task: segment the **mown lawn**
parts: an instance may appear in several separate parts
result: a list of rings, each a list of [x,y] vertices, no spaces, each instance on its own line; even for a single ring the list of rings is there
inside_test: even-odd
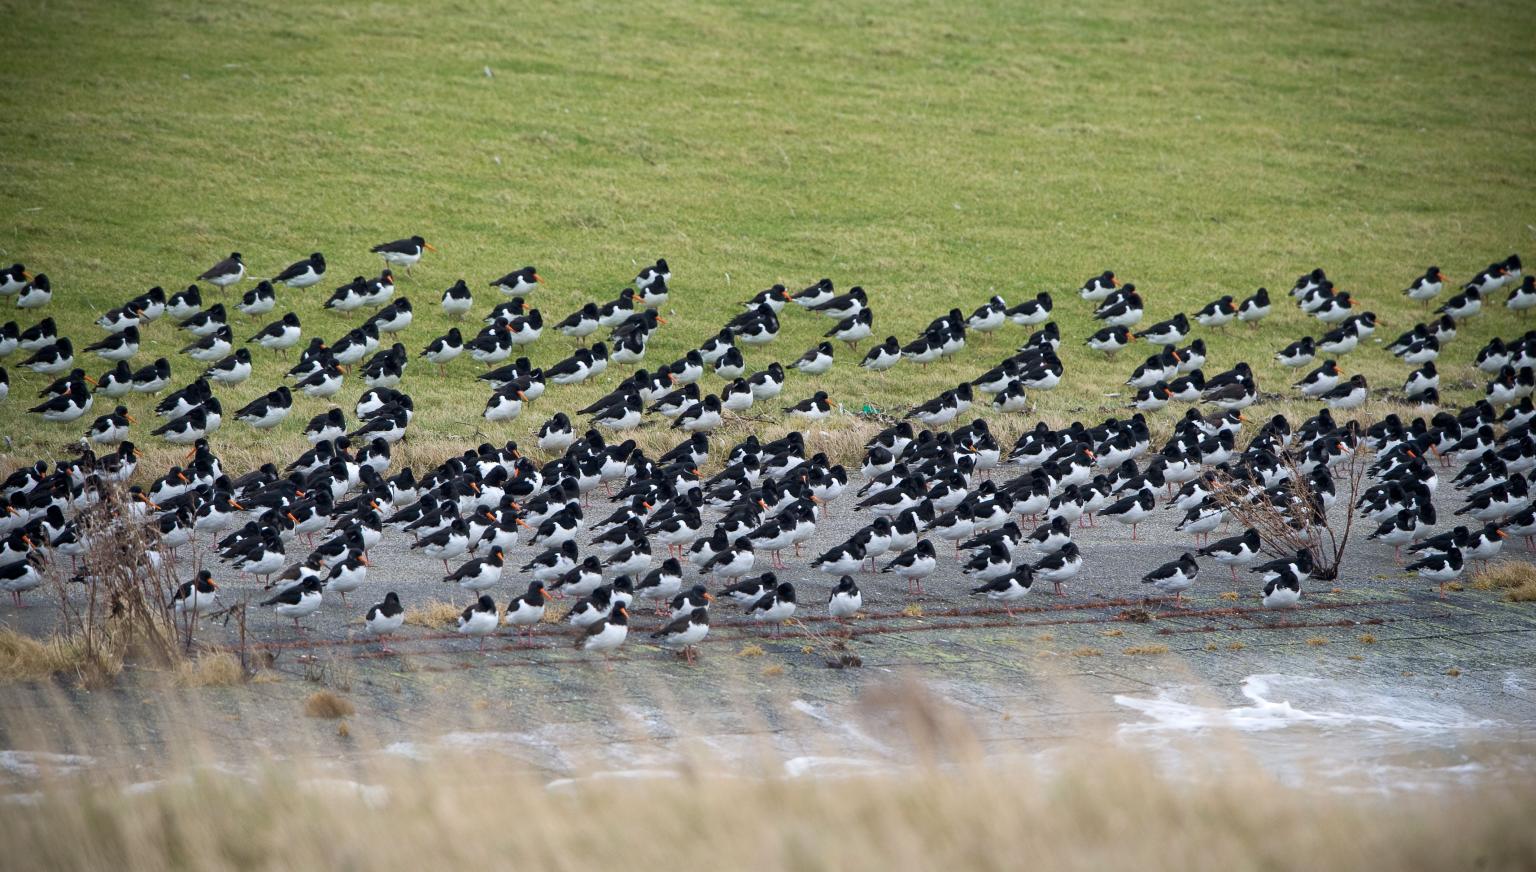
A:
[[[0,258],[49,273],[57,289],[50,313],[80,347],[99,336],[95,315],[156,284],[175,290],[233,249],[263,276],[316,249],[332,264],[324,286],[280,295],[279,309],[236,338],[293,307],[309,334],[335,339],[364,316],[321,313],[318,302],[338,283],[380,266],[369,245],[418,232],[439,247],[401,287],[418,311],[405,340],[413,354],[448,326],[435,307],[441,290],[461,275],[475,288],[478,315],[499,300],[485,282],[514,267],[535,263],[549,283],[533,302],[555,321],[588,299],[608,299],[644,264],[665,255],[674,268],[673,297],[645,364],[661,365],[703,340],[750,294],[777,281],[798,289],[822,276],[870,290],[878,333],[906,339],[947,308],[1055,290],[1068,378],[1056,393],[1038,396],[1039,415],[1102,417],[1139,354],[1105,366],[1082,346],[1090,309],[1069,291],[1107,267],[1147,293],[1147,324],[1225,294],[1277,291],[1277,312],[1258,333],[1212,337],[1209,373],[1248,358],[1266,390],[1281,391],[1295,375],[1269,363],[1273,350],[1319,326],[1287,305],[1283,293],[1297,274],[1319,265],[1385,319],[1387,340],[1422,317],[1396,294],[1431,262],[1458,280],[1516,250],[1532,262],[1536,13],[1527,3],[1363,2],[875,3],[871,2],[543,4],[336,2],[77,2],[0,3],[9,32],[0,96]],[[515,423],[486,428],[478,416],[487,392],[466,356],[444,378],[418,363],[403,386],[418,402],[414,437],[524,438],[556,409],[574,410],[616,382],[552,389]],[[844,350],[821,384],[847,407],[901,408],[988,367],[1024,335],[1016,327],[942,365],[868,376]],[[18,371],[11,356],[12,397],[0,411],[13,458],[63,449],[87,424],[49,425],[22,413],[43,378]],[[1520,331],[1497,312],[1473,321],[1440,362],[1455,400],[1481,390],[1467,362],[1488,336]],[[268,437],[227,420],[217,446],[286,454],[321,401],[302,398],[288,423]],[[778,343],[748,355],[749,366],[793,360],[832,324],[794,310]],[[1343,362],[1381,388],[1398,386],[1407,369],[1378,349],[1362,349]],[[286,364],[261,352],[256,377],[222,393],[227,413],[273,387]],[[135,365],[175,351],[185,340],[161,320]],[[572,344],[550,329],[530,354],[539,365],[565,357]],[[792,374],[785,401],[816,388]],[[198,367],[173,356],[178,384]],[[352,382],[338,398],[349,408],[362,386]],[[108,367],[82,354],[93,375]]]

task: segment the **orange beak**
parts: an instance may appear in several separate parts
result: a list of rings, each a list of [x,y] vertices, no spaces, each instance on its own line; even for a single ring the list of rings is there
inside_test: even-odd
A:
[[[362,555],[358,558],[360,563],[365,566],[371,565],[369,560],[366,555]]]
[[[428,243],[423,243],[424,247],[428,250],[434,252],[439,251],[432,244]]]
[[[137,423],[135,418],[130,415],[125,415],[126,420],[131,424]]]
[[[668,323],[665,319],[658,316],[657,319],[658,323],[664,324]]]
[[[712,602],[715,598],[710,594],[706,592],[703,595],[707,602]]]
[[[84,375],[83,379],[92,385],[97,385],[98,383],[96,380],[88,375]]]
[[[623,614],[626,618],[630,617],[626,607],[620,606],[619,610],[621,614]]]
[[[540,588],[540,593],[542,597],[546,601],[550,599],[550,595],[548,591]]]
[[[540,283],[542,284],[544,280],[537,273],[533,273],[533,277],[536,283]]]

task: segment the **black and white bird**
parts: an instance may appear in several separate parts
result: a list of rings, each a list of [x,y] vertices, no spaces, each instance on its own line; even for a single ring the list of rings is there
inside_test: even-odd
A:
[[[265,314],[275,308],[276,302],[276,293],[270,281],[262,280],[253,288],[245,293],[236,307],[242,314],[253,317]]]
[[[897,364],[902,358],[901,344],[894,336],[890,336],[882,343],[869,350],[860,364],[863,368],[877,372],[889,369]]]
[[[283,284],[291,288],[300,289],[313,286],[323,280],[326,272],[326,262],[322,253],[314,252],[308,257],[291,264],[271,279],[272,284]]]
[[[691,665],[695,659],[694,647],[706,637],[709,631],[708,608],[696,607],[690,609],[687,614],[675,618],[661,629],[651,634],[650,638],[664,647],[678,650]]]
[[[1272,309],[1267,287],[1260,287],[1253,295],[1245,299],[1238,307],[1237,316],[1238,320],[1256,327],[1258,322],[1269,315]]]
[[[406,268],[407,275],[411,274],[411,269],[421,258],[425,251],[436,251],[438,250],[418,235],[376,245],[370,248],[371,252],[379,254],[388,265]]]
[[[85,347],[83,351],[92,352],[109,361],[122,361],[132,358],[140,349],[140,332],[136,326],[130,325],[123,329]]]
[[[253,342],[268,350],[279,351],[289,348],[298,343],[302,335],[302,325],[296,313],[290,311],[280,319],[268,325],[250,337],[246,343]]]
[[[747,614],[756,621],[773,624],[775,638],[781,634],[783,623],[793,617],[797,608],[796,593],[793,583],[781,581],[774,590],[765,594],[747,608]]]
[[[293,401],[290,389],[285,384],[238,409],[234,414],[234,418],[259,430],[271,429],[286,419],[292,408]]]
[[[490,282],[490,286],[509,296],[521,296],[535,292],[543,281],[536,269],[530,265],[508,273]]]
[[[197,277],[197,281],[205,281],[221,289],[226,288],[237,283],[243,279],[246,271],[241,254],[237,252],[233,252],[226,258],[215,264]]]
[[[1093,302],[1099,302],[1111,295],[1120,284],[1113,271],[1107,271],[1086,281],[1078,291],[1083,300]]]
[[[1328,406],[1335,410],[1345,411],[1357,408],[1365,403],[1369,395],[1366,379],[1363,374],[1356,374],[1345,383],[1336,387],[1322,395]]]
[[[1030,567],[1033,576],[1052,583],[1057,595],[1064,595],[1063,584],[1073,578],[1082,570],[1083,562],[1076,543],[1069,542],[1059,551],[1043,558]]]
[[[195,578],[179,585],[173,594],[171,604],[174,612],[179,615],[197,616],[211,611],[216,604],[218,587],[209,570],[203,569],[198,572]]]
[[[370,607],[365,614],[364,623],[366,634],[381,639],[395,634],[404,624],[405,611],[396,592],[389,591],[383,601]]]
[[[1051,294],[1041,291],[1032,299],[1028,299],[1005,310],[1005,315],[1015,324],[1021,326],[1033,326],[1044,323],[1050,319],[1053,306]]]
[[[1406,566],[1405,571],[1418,573],[1419,577],[1437,584],[1441,596],[1444,596],[1447,584],[1459,576],[1463,570],[1465,565],[1461,550],[1453,547],[1446,552],[1429,556]]]
[[[1442,290],[1446,281],[1445,277],[1437,266],[1430,266],[1423,275],[1415,279],[1403,292],[1405,296],[1414,301],[1426,303],[1438,295]]]
[[[817,391],[813,396],[794,405],[785,408],[786,412],[793,416],[815,422],[823,420],[832,414],[833,406],[825,391]]]
[[[841,622],[857,614],[863,607],[862,593],[851,576],[845,575],[840,578],[838,583],[829,596],[827,608],[829,616],[836,621]]]
[[[1305,366],[1315,359],[1317,349],[1313,338],[1309,336],[1290,344],[1275,355],[1275,360],[1283,366],[1294,368]]]
[[[480,650],[483,652],[486,639],[497,630],[500,620],[496,604],[490,595],[482,594],[475,603],[464,609],[457,620],[457,630],[460,634],[480,637]]]
[[[15,307],[19,309],[33,309],[40,308],[51,302],[53,291],[49,277],[45,274],[39,273],[19,291],[16,298]]]
[[[653,265],[645,267],[638,273],[634,281],[636,290],[645,290],[657,282],[670,283],[671,277],[670,269],[665,258],[660,258]]]
[[[1177,602],[1182,603],[1182,593],[1192,587],[1198,577],[1199,566],[1193,555],[1187,552],[1176,559],[1164,564],[1143,577],[1142,583],[1151,584],[1164,594],[1173,594]]]
[[[574,646],[579,650],[607,655],[621,646],[627,637],[629,614],[626,607],[618,605],[600,620],[587,627],[585,634],[577,639]]]
[[[807,352],[789,366],[805,375],[821,375],[830,369],[833,363],[833,345],[829,342],[822,342]]]
[[[1236,568],[1251,563],[1260,553],[1261,539],[1257,530],[1250,528],[1242,534],[1221,539],[1199,550],[1198,555],[1209,557],[1230,568],[1233,580],[1237,581]]]
[[[260,604],[264,606],[273,606],[276,615],[293,620],[295,628],[299,629],[299,620],[312,614],[319,610],[323,601],[320,578],[307,576],[303,581],[287,588]]]
[[[881,573],[892,573],[907,580],[909,595],[923,595],[922,580],[933,574],[938,566],[935,549],[931,541],[927,539],[921,539],[915,545],[897,556],[881,569]]]
[[[32,274],[20,263],[16,263],[0,270],[0,296],[10,296],[18,293],[32,280]]]
[[[532,635],[538,624],[542,622],[546,612],[547,603],[550,597],[543,580],[536,579],[529,584],[524,594],[513,599],[508,603],[505,615],[505,623],[525,635],[525,645],[532,645]]]
[[[1028,565],[1020,565],[1011,572],[972,589],[970,593],[974,596],[983,595],[993,602],[1001,603],[1010,617],[1014,616],[1012,606],[1030,593],[1034,582],[1033,569]]]

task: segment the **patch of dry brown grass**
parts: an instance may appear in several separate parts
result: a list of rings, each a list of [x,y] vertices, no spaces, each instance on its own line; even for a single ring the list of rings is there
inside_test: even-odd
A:
[[[1124,649],[1123,653],[1127,655],[1152,656],[1167,654],[1170,650],[1167,645],[1159,644],[1149,644],[1145,645],[1131,646]]]
[[[1474,574],[1470,581],[1471,586],[1478,590],[1503,590],[1505,599],[1512,602],[1529,602],[1536,601],[1536,565],[1516,560],[1499,560]]]
[[[237,656],[227,651],[206,652],[194,659],[185,660],[178,664],[175,674],[176,684],[186,687],[210,687],[235,685],[244,682],[246,675]]]
[[[311,693],[304,701],[303,710],[306,717],[324,719],[336,719],[350,716],[355,714],[356,710],[352,703],[337,694],[324,690]]]
[[[434,629],[441,629],[454,627],[463,609],[451,603],[438,600],[432,600],[409,607],[405,614],[405,624]]]
[[[44,680],[58,674],[73,671],[74,667],[70,646],[60,639],[38,640],[7,627],[0,630],[0,681],[19,682]]]

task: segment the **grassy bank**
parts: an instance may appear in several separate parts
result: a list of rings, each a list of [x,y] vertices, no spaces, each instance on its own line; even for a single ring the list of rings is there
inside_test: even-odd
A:
[[[675,267],[671,310],[645,364],[660,365],[703,340],[750,294],[777,281],[797,288],[825,275],[870,289],[878,333],[908,338],[951,305],[968,311],[995,291],[1014,301],[1043,289],[1064,292],[1108,266],[1147,292],[1147,324],[1221,295],[1280,288],[1319,263],[1398,332],[1420,317],[1396,293],[1431,262],[1457,279],[1532,242],[1529,183],[1536,174],[1536,123],[1517,103],[1532,87],[1534,16],[1520,3],[1217,3],[1007,4],[877,3],[500,5],[472,0],[430,10],[402,3],[64,3],[8,7],[13,36],[0,86],[0,253],[51,274],[57,291],[48,313],[81,345],[99,336],[93,317],[155,283],[175,290],[235,248],[259,276],[319,248],[332,264],[324,286],[281,293],[278,311],[297,309],[308,334],[334,339],[362,318],[320,312],[320,298],[341,281],[379,268],[369,245],[418,232],[439,247],[401,287],[418,311],[404,339],[413,354],[447,327],[435,301],[456,277],[470,280],[480,315],[496,300],[486,281],[530,262],[549,280],[533,302],[557,319],[588,299],[608,299],[643,264],[665,255]],[[443,378],[418,362],[404,382],[420,410],[412,432],[441,449],[491,438],[523,438],[555,409],[574,410],[613,383],[553,389],[514,423],[487,427],[478,416],[486,394],[465,357]],[[816,385],[792,374],[786,401],[823,387],[847,407],[899,408],[977,373],[1023,336],[1016,328],[941,365],[865,375],[846,352]],[[1038,396],[1038,415],[1100,415],[1136,358],[1104,366],[1079,343],[1091,328],[1085,303],[1058,295],[1068,377],[1056,393]],[[1287,384],[1269,354],[1317,326],[1282,303],[1260,333],[1211,337],[1210,371],[1251,359],[1267,391]],[[61,449],[82,425],[47,424],[20,412],[42,378],[14,372],[12,398],[1,411],[17,457]],[[302,398],[287,424],[266,436],[229,421],[216,439],[219,448],[284,457],[321,401]],[[1473,349],[1509,322],[1483,316],[1442,359],[1447,395],[1467,399]],[[777,343],[747,356],[751,367],[798,357],[831,323],[795,310]],[[271,388],[287,365],[258,349],[256,377],[221,394],[229,411]],[[1375,349],[1345,359],[1381,387],[1400,383],[1404,368]],[[140,365],[186,341],[164,322],[150,326]],[[537,365],[563,358],[572,345],[551,330],[530,352]],[[176,357],[178,384],[199,368]],[[354,379],[339,398],[349,405],[362,388]]]
[[[585,779],[548,789],[540,778],[490,757],[361,765],[343,778],[278,764],[247,778],[202,771],[125,790],[127,782],[113,779],[45,788],[32,802],[10,806],[0,823],[9,858],[27,868],[87,868],[227,870],[313,868],[332,865],[379,869],[510,864],[529,869],[684,868],[783,869],[1016,869],[1023,860],[1041,868],[1245,869],[1521,869],[1536,861],[1536,840],[1519,812],[1532,798],[1529,791],[1485,788],[1392,797],[1304,793],[1253,773],[1173,781],[1132,757],[1112,752],[1090,764],[1082,756],[1056,774],[970,762],[870,776],[825,779],[723,778],[697,772]]]

